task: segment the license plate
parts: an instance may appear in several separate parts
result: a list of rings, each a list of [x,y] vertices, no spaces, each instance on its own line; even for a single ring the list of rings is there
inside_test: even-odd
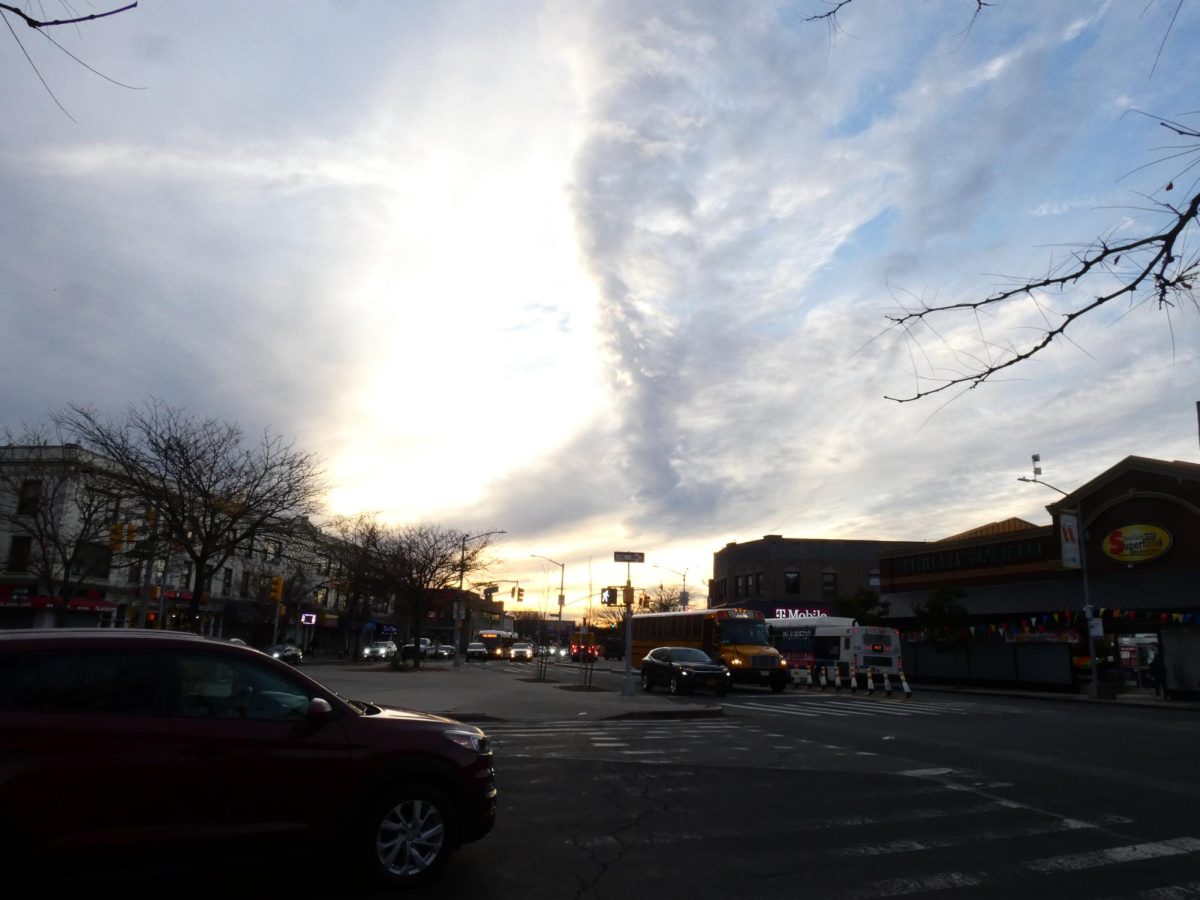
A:
[[[705,686],[709,686],[710,687],[715,686],[716,682],[715,678],[706,678],[704,681]]]

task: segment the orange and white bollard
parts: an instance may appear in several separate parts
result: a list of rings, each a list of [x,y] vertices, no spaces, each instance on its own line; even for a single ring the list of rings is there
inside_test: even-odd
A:
[[[889,673],[885,672],[883,674],[885,696],[890,697],[892,693],[892,690]]]
[[[851,694],[856,693],[857,685],[857,672],[856,667],[852,664],[850,668],[849,684]]]
[[[820,689],[823,691],[827,685],[827,675],[825,666],[819,666],[818,669]]]
[[[899,676],[902,688],[906,699],[910,698],[912,694],[911,689],[902,670],[901,669]]]
[[[867,694],[872,695],[874,691],[875,687],[873,677],[873,673],[868,669],[867,678]]]

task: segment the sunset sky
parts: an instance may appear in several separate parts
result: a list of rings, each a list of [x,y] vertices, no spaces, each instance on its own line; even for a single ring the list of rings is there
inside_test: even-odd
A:
[[[888,329],[898,308],[978,299],[1022,279],[1041,277],[1101,236],[1123,238],[1162,227],[1161,205],[1194,195],[1198,176],[1162,117],[1200,126],[1196,73],[1200,3],[996,0],[977,14],[975,0],[855,0],[828,20],[829,2],[464,2],[144,0],[128,12],[46,32],[94,73],[8,14],[0,39],[3,84],[0,185],[0,425],[18,431],[75,402],[113,414],[151,399],[291,438],[326,462],[331,514],[376,510],[393,520],[434,522],[472,534],[501,529],[492,576],[526,586],[526,605],[551,611],[560,571],[534,554],[564,563],[569,615],[579,615],[597,590],[626,578],[614,550],[645,551],[635,585],[687,584],[702,599],[715,550],[763,536],[933,540],[1012,515],[1044,524],[1054,491],[1016,481],[1040,452],[1045,480],[1068,491],[1128,455],[1199,460],[1200,322],[1195,305],[1115,304],[1081,320],[1045,353],[975,389],[896,403],[974,358],[995,358],[1104,282],[971,316],[942,318],[936,332]],[[60,18],[64,8],[46,1],[26,9]],[[94,0],[79,15],[124,5]]]

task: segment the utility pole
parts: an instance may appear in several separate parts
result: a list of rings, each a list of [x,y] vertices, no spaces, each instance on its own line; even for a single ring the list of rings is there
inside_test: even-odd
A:
[[[463,534],[461,539],[460,560],[460,576],[457,596],[454,605],[454,619],[453,640],[455,652],[452,667],[460,667],[464,649],[461,645],[461,632],[464,609],[463,593],[465,576],[465,559],[466,545],[469,540],[500,534],[506,534],[505,530],[497,530],[474,535]]]

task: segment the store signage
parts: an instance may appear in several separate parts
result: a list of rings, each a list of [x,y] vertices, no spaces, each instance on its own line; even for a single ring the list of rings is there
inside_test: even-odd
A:
[[[1059,525],[1061,546],[1061,564],[1067,568],[1081,568],[1081,554],[1079,537],[1078,518],[1074,512],[1061,512]]]
[[[1149,561],[1162,555],[1170,548],[1172,541],[1171,533],[1155,525],[1134,524],[1115,529],[1105,536],[1102,548],[1108,557],[1118,562],[1130,564]]]

